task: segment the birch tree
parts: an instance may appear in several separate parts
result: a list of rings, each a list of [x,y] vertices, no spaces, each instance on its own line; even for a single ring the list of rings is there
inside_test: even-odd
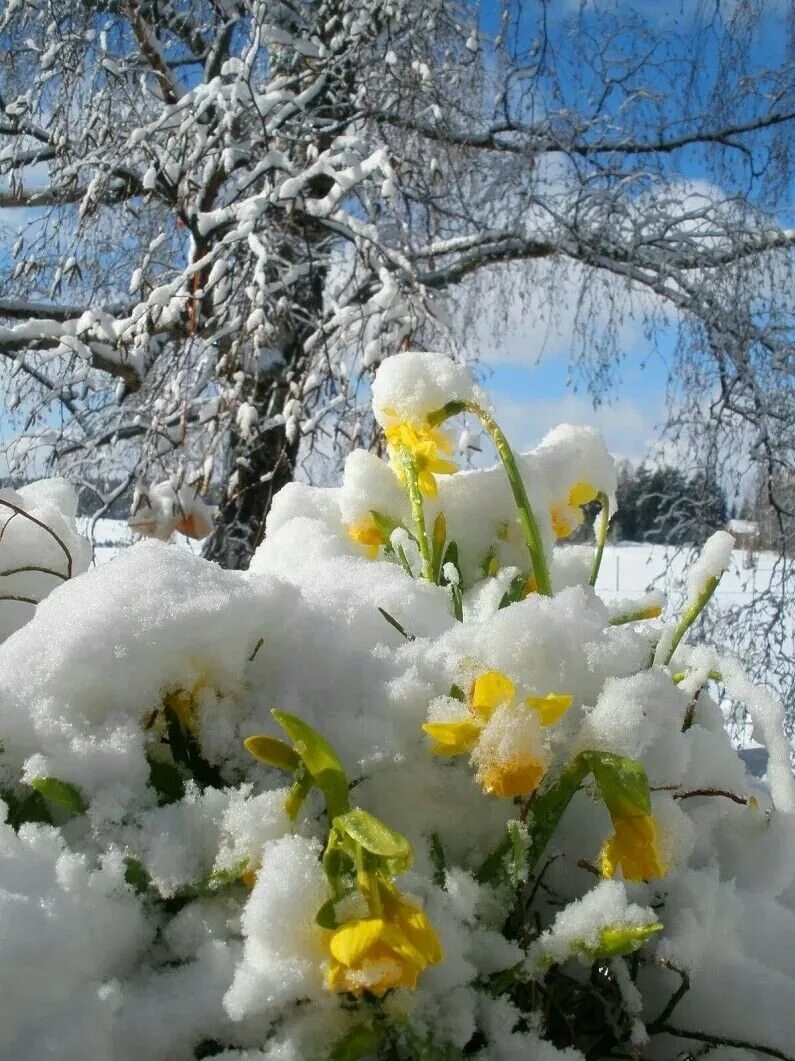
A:
[[[708,431],[707,460],[738,431],[766,468],[793,462],[792,232],[778,212],[791,188],[793,92],[792,27],[780,11],[775,39],[760,4],[739,0],[725,16],[719,5],[694,4],[680,20],[645,18],[619,3],[587,4],[567,14],[546,3],[512,0],[488,10],[447,0],[283,0],[8,0],[0,18],[0,216],[15,233],[0,262],[0,354],[14,437],[5,447],[16,467],[53,467],[98,490],[100,506],[129,485],[171,479],[176,489],[221,490],[220,512],[206,553],[229,567],[244,567],[260,541],[271,498],[313,450],[338,458],[351,444],[375,440],[358,404],[372,369],[394,350],[447,343],[462,356],[463,291],[471,313],[510,285],[554,308],[563,279],[576,287],[579,347],[571,355],[597,391],[614,363],[621,314],[639,313],[651,334],[661,325],[680,329],[673,380],[680,393],[678,429]]]

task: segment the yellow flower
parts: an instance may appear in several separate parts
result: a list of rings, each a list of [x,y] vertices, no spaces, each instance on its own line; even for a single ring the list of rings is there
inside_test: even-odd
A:
[[[598,489],[588,482],[580,481],[572,485],[565,500],[555,503],[550,509],[550,517],[556,538],[560,539],[569,537],[582,523],[584,518],[581,508],[597,498]]]
[[[475,749],[485,726],[498,708],[504,705],[512,706],[514,711],[521,711],[523,704],[515,704],[516,688],[512,680],[499,671],[486,671],[477,676],[470,686],[467,705],[470,716],[447,721],[424,723],[421,729],[433,739],[432,754],[451,757],[470,753]],[[520,794],[536,787],[546,769],[540,759],[512,757],[499,763],[493,761],[481,767],[478,778],[486,792],[497,795]],[[559,720],[572,704],[573,696],[565,694],[551,693],[544,697],[526,697],[524,704],[532,709],[542,726],[550,726]]]
[[[528,697],[526,701],[528,705],[536,711],[543,726],[549,726],[554,724],[566,713],[573,701],[573,695],[550,693],[544,697]]]
[[[492,761],[482,767],[477,776],[483,790],[487,794],[503,798],[527,795],[535,791],[546,772],[546,764],[543,760],[530,757],[525,758],[517,756],[502,762]]]
[[[328,942],[331,960],[326,979],[327,987],[332,991],[350,993],[358,997],[366,991],[381,998],[391,988],[415,988],[420,973],[429,965],[437,964],[444,959],[439,938],[426,916],[420,909],[400,898],[385,909],[382,916],[363,918],[349,922],[334,930]]]
[[[366,547],[366,555],[371,559],[375,559],[381,546],[385,544],[382,533],[372,515],[368,513],[367,516],[357,522],[346,527],[346,533],[349,539]]]
[[[483,725],[475,719],[462,719],[457,721],[426,723],[421,727],[432,739],[434,743],[431,750],[434,755],[451,757],[469,753],[476,744]]]
[[[653,816],[649,814],[640,814],[619,818],[613,817],[614,835],[605,841],[600,852],[599,861],[601,872],[604,877],[613,878],[619,865],[626,880],[635,881],[642,881],[665,875],[667,868],[663,861],[659,848],[656,823]]]
[[[440,457],[440,453],[450,455],[453,451],[453,445],[444,433],[427,425],[416,426],[403,422],[385,429],[385,433],[390,450],[390,458],[397,475],[403,481],[405,477],[405,471],[398,452],[402,449],[407,450],[417,467],[419,488],[422,494],[429,497],[435,497],[437,493],[437,485],[433,474],[452,474],[458,470],[458,466],[453,462]]]
[[[658,604],[656,605],[650,605],[642,610],[640,614],[641,618],[646,619],[654,619],[659,617],[662,612],[662,606]]]
[[[501,704],[512,702],[515,696],[515,685],[507,676],[497,671],[486,671],[474,679],[469,691],[469,702],[470,710],[485,723]]]

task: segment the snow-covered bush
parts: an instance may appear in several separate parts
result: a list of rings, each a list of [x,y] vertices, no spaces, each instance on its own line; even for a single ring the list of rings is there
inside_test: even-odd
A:
[[[594,588],[614,497],[614,466],[596,432],[561,426],[531,453],[515,456],[465,370],[436,355],[410,353],[386,361],[373,387],[374,410],[388,440],[389,462],[354,452],[337,490],[288,485],[275,500],[265,540],[247,573],[226,572],[175,547],[148,540],[58,587],[0,650],[0,780],[6,807],[0,838],[0,1015],[3,1057],[174,1060],[219,1056],[278,1061],[479,1058],[787,1058],[795,1040],[794,788],[778,704],[707,647],[688,647],[685,634],[707,602],[728,559],[731,539],[719,532],[694,570],[686,613],[665,622],[656,598],[607,607]],[[767,785],[750,778],[729,743],[708,684],[715,673],[750,710],[771,755]],[[497,448],[499,464],[483,471],[456,470],[444,422],[462,414],[478,420]],[[591,502],[600,508],[594,547],[560,546]]]
[[[77,498],[73,487],[62,478],[32,482],[16,491],[8,488],[0,490],[0,642],[30,619],[38,603],[59,584],[85,571],[91,560],[91,545],[76,526]]]

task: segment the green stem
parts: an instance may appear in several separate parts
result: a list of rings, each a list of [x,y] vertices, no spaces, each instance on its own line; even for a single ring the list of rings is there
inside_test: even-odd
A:
[[[714,593],[721,578],[722,573],[712,576],[707,582],[695,601],[686,609],[675,630],[668,650],[664,659],[658,661],[664,666],[668,664],[685,634],[699,616]]]
[[[432,549],[429,544],[425,521],[424,508],[422,496],[419,486],[417,465],[407,447],[400,445],[398,449],[399,458],[402,464],[405,474],[405,484],[410,503],[414,525],[422,562],[422,578],[430,582],[434,581]]]
[[[689,672],[685,671],[682,671],[672,674],[672,681],[676,684],[680,684],[688,676]],[[719,671],[713,670],[709,670],[707,673],[707,678],[717,682],[722,682],[723,678]]]
[[[597,534],[597,545],[590,576],[590,585],[595,587],[601,565],[604,549],[607,539],[610,521],[609,500],[605,492],[599,492],[596,497],[600,505],[600,513]]]
[[[535,579],[540,594],[552,596],[551,583],[539,527],[534,515],[512,450],[504,434],[491,415],[474,402],[453,401],[428,416],[428,424],[436,427],[451,417],[467,411],[477,417],[491,437],[506,473],[518,511],[519,519],[530,555]]]

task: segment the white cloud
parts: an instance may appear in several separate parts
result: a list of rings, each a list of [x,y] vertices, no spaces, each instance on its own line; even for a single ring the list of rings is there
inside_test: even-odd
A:
[[[523,401],[497,394],[492,395],[497,419],[513,445],[522,450],[529,448],[541,441],[545,434],[560,423],[584,424],[598,428],[604,436],[609,449],[616,459],[628,458],[637,463],[647,455],[657,440],[659,423],[663,413],[663,395],[651,401],[649,409],[644,409],[634,399],[628,398],[595,408],[587,398],[577,395],[564,395],[558,398],[534,399]]]

